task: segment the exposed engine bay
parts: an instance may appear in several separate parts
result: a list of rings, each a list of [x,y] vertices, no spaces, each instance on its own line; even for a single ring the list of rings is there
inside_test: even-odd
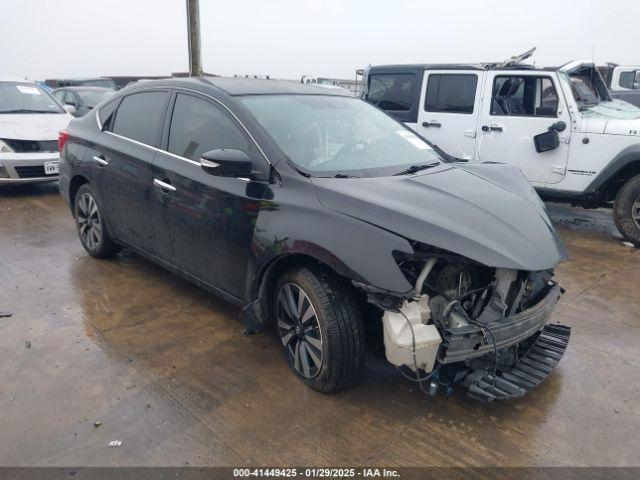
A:
[[[429,391],[433,393],[443,386],[449,391],[455,382],[464,384],[472,396],[488,401],[518,397],[544,380],[560,359],[568,342],[570,329],[560,325],[545,325],[562,292],[561,288],[552,280],[553,270],[529,272],[502,268],[492,268],[452,255],[433,255],[425,254],[398,260],[402,271],[415,286],[415,297],[405,300],[397,309],[385,309],[383,320],[385,351],[388,360],[397,367],[411,370],[418,379],[429,380]]]

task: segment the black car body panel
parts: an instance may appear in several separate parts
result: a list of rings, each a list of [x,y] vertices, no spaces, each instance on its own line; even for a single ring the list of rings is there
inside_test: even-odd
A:
[[[324,206],[396,233],[406,238],[451,251],[489,266],[529,270],[541,270],[552,268],[566,258],[566,252],[534,191],[527,186],[518,170],[512,167],[493,164],[462,167],[443,164],[433,169],[410,176],[386,178],[344,179],[340,183],[333,179],[313,178],[320,201]],[[508,176],[515,171],[516,175]]]
[[[391,299],[395,305],[415,297],[414,280],[399,266],[399,255],[409,259],[422,244],[490,269],[510,269],[530,272],[551,270],[566,257],[566,250],[553,228],[538,197],[517,169],[499,164],[470,165],[442,163],[414,174],[365,178],[317,178],[301,172],[236,96],[263,95],[297,95],[342,96],[345,92],[276,81],[195,78],[152,81],[122,89],[84,117],[72,121],[68,128],[69,136],[62,151],[59,190],[72,206],[76,190],[84,183],[91,183],[113,239],[193,282],[243,307],[244,321],[251,330],[259,330],[270,316],[269,284],[284,265],[313,263],[323,265],[356,286],[373,304],[372,295]],[[171,122],[180,100],[203,101],[240,132],[254,166],[249,179],[207,174],[194,156],[197,145],[188,145],[183,154],[171,153]],[[157,119],[141,116],[141,120],[158,123],[157,133],[142,142],[117,132],[118,113],[128,99],[142,92],[165,92]],[[499,338],[505,346],[511,343],[513,331],[527,332],[548,318],[545,312],[512,319],[519,324]],[[461,341],[455,333],[446,339],[452,347],[449,358],[467,356],[468,345],[480,330],[471,325]],[[555,305],[557,297],[549,293],[545,305]],[[115,114],[101,116],[102,109]],[[236,148],[225,144],[215,148]]]
[[[106,206],[107,218],[119,217],[119,225],[109,225],[116,238],[150,255],[166,261],[173,254],[155,252],[151,240],[156,234],[155,244],[189,252],[174,266],[197,277],[205,283],[222,289],[243,303],[256,300],[257,285],[267,266],[278,257],[295,253],[303,254],[333,266],[339,273],[360,282],[401,295],[409,294],[411,286],[398,269],[392,255],[394,251],[411,252],[410,240],[431,244],[491,266],[534,270],[552,267],[566,257],[566,252],[530,187],[511,167],[502,165],[443,165],[416,175],[363,179],[304,178],[290,165],[259,124],[234,97],[213,85],[235,85],[235,94],[296,93],[343,96],[343,92],[274,81],[231,81],[227,79],[150,81],[122,90],[115,97],[155,88],[163,90],[187,90],[205,95],[225,105],[251,134],[261,153],[254,152],[257,161],[264,162],[264,177],[269,163],[277,169],[276,181],[235,179],[208,176],[193,162],[177,161],[158,147],[127,140],[100,129],[95,113],[72,121],[62,163],[60,189],[69,201],[72,177],[81,176],[100,185],[97,194]],[[202,262],[203,255],[212,258],[223,256],[242,260],[234,266],[232,285],[222,287],[206,269],[228,271],[218,260]],[[168,199],[151,186],[155,174],[181,182],[182,197]],[[121,165],[116,169],[104,168],[92,161],[99,148]],[[186,237],[180,233],[190,229],[209,243],[202,247],[181,243]],[[371,235],[379,236],[383,243],[372,246]],[[115,154],[114,145],[128,152]],[[167,172],[166,163],[173,165],[174,172]],[[225,210],[234,212],[231,219],[225,216]],[[199,227],[187,227],[187,221]],[[114,204],[110,197],[120,197]],[[133,159],[146,158],[145,163]]]

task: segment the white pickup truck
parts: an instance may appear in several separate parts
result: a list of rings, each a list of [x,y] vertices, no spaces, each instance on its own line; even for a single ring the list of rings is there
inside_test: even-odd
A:
[[[517,165],[544,199],[567,202],[589,208],[612,205],[617,227],[625,238],[640,247],[640,108],[623,101],[612,99],[594,63],[576,61],[554,68],[538,68],[520,63],[533,51],[502,63],[469,65],[397,65],[368,67],[363,76],[362,98],[386,111],[452,157],[469,162],[499,162]]]

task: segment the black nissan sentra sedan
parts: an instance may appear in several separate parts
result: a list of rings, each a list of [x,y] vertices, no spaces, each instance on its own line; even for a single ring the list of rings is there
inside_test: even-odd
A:
[[[562,289],[553,279],[553,268],[566,257],[565,249],[548,218],[540,199],[517,168],[499,164],[453,162],[410,130],[375,107],[342,91],[271,80],[196,78],[146,82],[118,92],[60,134],[60,190],[71,207],[83,247],[93,258],[113,257],[123,246],[241,307],[243,320],[250,333],[270,325],[277,330],[290,369],[307,385],[324,393],[348,387],[357,379],[367,346],[384,351],[389,362],[431,394],[460,385],[473,397],[487,401],[519,397],[546,378],[564,353],[570,334],[569,327],[548,323]]]

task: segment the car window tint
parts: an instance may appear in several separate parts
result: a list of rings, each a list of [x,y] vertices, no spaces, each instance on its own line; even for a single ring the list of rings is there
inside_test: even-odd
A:
[[[135,93],[124,97],[117,109],[111,130],[113,133],[153,146],[157,146],[164,116],[168,97],[168,92],[158,91],[146,91],[148,92]]]
[[[402,111],[407,111],[411,109],[413,94],[415,76],[412,74],[376,74],[370,76],[369,85],[369,90],[367,96],[367,100],[371,103],[385,110]]]
[[[66,104],[77,106],[77,101],[74,95],[70,91],[66,91],[65,93],[64,102]]]
[[[211,150],[224,148],[241,150],[248,153],[248,141],[240,129],[225,112],[208,101],[192,95],[177,94],[170,127],[168,149],[172,153],[190,159],[198,161],[203,153]]]
[[[634,85],[636,73],[635,71],[629,71],[620,73],[619,82],[620,87],[630,89],[634,89]]]
[[[429,76],[425,100],[425,110],[432,112],[443,112],[473,114],[477,82],[478,78],[475,74],[431,74]]]
[[[117,98],[107,103],[99,109],[98,114],[99,119],[100,123],[103,127],[103,130],[110,130],[110,124],[114,116],[114,113],[119,103],[120,99],[121,98]]]
[[[491,109],[491,115],[502,116],[546,116],[555,117],[558,109],[558,94],[552,81],[549,77],[527,76],[498,76],[494,79]]]

